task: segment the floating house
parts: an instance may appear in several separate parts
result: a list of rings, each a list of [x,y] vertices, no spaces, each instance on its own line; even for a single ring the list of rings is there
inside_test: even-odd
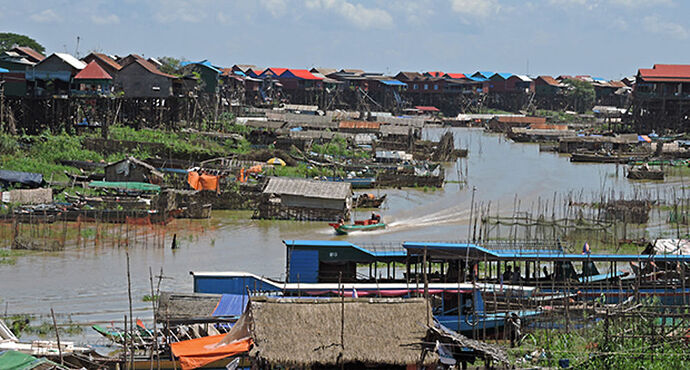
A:
[[[123,66],[115,78],[114,84],[117,91],[122,91],[125,97],[156,97],[161,98],[173,96],[173,82],[177,77],[159,71],[156,66],[144,59],[135,55],[130,55],[122,60]]]
[[[55,53],[41,61],[31,68],[26,70],[26,80],[33,82],[30,86],[33,88],[33,94],[37,96],[46,95],[69,95],[70,91],[74,89],[73,78],[82,70],[86,67],[85,63],[66,53]]]
[[[74,81],[78,88],[78,91],[74,94],[95,95],[104,95],[112,93],[112,78],[96,61],[92,61],[81,71],[74,77]]]
[[[263,190],[263,199],[253,217],[264,219],[283,219],[321,221],[336,221],[341,218],[349,220],[352,203],[352,194],[351,185],[346,182],[339,182],[319,181],[294,178],[270,177]]]

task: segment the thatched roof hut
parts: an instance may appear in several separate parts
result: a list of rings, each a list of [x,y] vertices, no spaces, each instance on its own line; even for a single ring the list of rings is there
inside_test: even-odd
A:
[[[249,308],[251,335],[254,342],[250,355],[255,362],[261,365],[294,367],[331,366],[342,364],[356,364],[369,367],[381,366],[392,367],[419,364],[430,365],[439,361],[436,352],[426,352],[423,342],[427,333],[427,322],[433,322],[426,301],[422,299],[345,299],[344,303],[339,299],[272,299],[260,297],[252,300]],[[344,327],[341,344],[341,325],[344,321]]]
[[[219,294],[208,294],[192,293],[194,294],[179,293],[161,292],[157,303],[157,321],[164,323],[171,323],[176,324],[214,321],[218,319],[211,316],[221,297]]]

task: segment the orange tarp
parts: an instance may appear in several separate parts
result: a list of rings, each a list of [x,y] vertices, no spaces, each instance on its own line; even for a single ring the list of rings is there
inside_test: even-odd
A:
[[[188,174],[188,182],[193,189],[198,190],[208,190],[219,191],[219,177],[211,175],[204,174],[200,175],[194,171],[190,171]]]
[[[249,338],[237,341],[224,345],[218,345],[227,334],[216,335],[189,340],[169,344],[174,355],[179,358],[183,370],[195,369],[218,360],[236,355],[241,353],[248,352],[252,342]]]

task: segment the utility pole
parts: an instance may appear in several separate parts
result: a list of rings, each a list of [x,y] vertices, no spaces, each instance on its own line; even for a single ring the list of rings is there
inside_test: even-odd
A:
[[[4,95],[5,81],[0,81],[0,127],[4,126]]]

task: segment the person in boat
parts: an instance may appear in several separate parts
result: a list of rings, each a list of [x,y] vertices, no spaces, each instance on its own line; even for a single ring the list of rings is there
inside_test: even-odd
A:
[[[381,216],[378,214],[374,212],[372,212],[371,219],[374,223],[380,223],[381,219]]]
[[[503,282],[507,284],[510,280],[511,281],[513,274],[512,270],[512,266],[508,265],[502,276],[503,278]]]
[[[340,217],[338,220],[338,225],[340,226],[344,225],[344,221],[343,217]]]
[[[516,285],[522,280],[521,275],[520,266],[516,266],[512,276],[511,283],[511,284]]]

